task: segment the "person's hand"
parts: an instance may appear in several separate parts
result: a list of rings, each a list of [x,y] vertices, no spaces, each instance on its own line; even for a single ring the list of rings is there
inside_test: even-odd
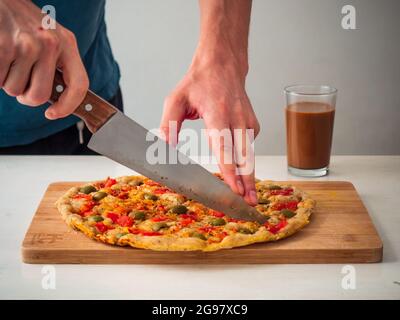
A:
[[[226,161],[226,157],[242,151],[246,153],[247,161],[254,161],[252,150],[239,150],[243,148],[232,139],[233,143],[212,135],[212,129],[223,130],[229,129],[232,136],[234,128],[243,130],[254,129],[254,137],[259,133],[259,124],[245,90],[245,79],[247,71],[247,65],[234,60],[230,61],[223,58],[210,61],[204,61],[205,54],[201,53],[195,56],[191,67],[183,79],[166,99],[160,127],[168,142],[175,144],[177,142],[170,140],[176,138],[169,130],[169,121],[176,121],[178,133],[184,120],[189,119],[193,120],[200,118],[204,120],[213,152],[217,157],[220,169],[224,179],[234,192],[243,196],[247,202],[253,205],[257,204],[253,166],[251,172],[243,175],[237,172],[237,164],[233,161]]]
[[[248,56],[247,52],[251,5],[251,0],[237,0],[233,1],[225,0],[199,0],[201,22],[199,43],[190,68],[183,79],[166,99],[160,127],[161,131],[169,143],[177,143],[177,134],[170,132],[170,122],[175,121],[178,133],[184,120],[203,118],[211,146],[219,164],[220,170],[226,183],[238,194],[242,195],[249,204],[256,205],[257,201],[254,173],[254,157],[252,148],[247,137],[246,129],[252,129],[254,138],[259,133],[259,124],[245,90],[245,80],[248,70]],[[244,159],[244,163],[237,160]],[[226,140],[226,135],[231,138]],[[224,133],[221,137],[218,133]]]
[[[67,87],[57,102],[47,109],[45,114],[48,119],[55,119],[64,117],[72,113],[79,104],[83,101],[89,85],[88,77],[79,54],[78,48],[74,34],[57,23],[54,30],[47,30],[42,28],[42,20],[44,16],[39,8],[27,0],[0,0],[0,86],[8,95],[13,96],[22,104],[34,107],[42,104],[48,101],[50,97],[56,68],[60,68],[63,73],[63,77]]]

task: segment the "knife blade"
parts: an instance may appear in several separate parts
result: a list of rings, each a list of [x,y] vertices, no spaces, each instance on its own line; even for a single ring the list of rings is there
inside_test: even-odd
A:
[[[118,110],[113,106],[89,90],[85,98],[75,111],[74,114],[82,119],[93,134],[88,144],[89,148],[157,182],[167,186],[173,190],[201,203],[208,207],[226,214],[236,219],[265,223],[267,219],[254,208],[247,204],[242,197],[236,194],[222,181],[174,147],[170,145]],[[50,102],[54,103],[65,89],[61,73],[57,70],[55,78],[52,95]],[[164,150],[163,154],[158,154],[158,158],[180,160],[173,163],[161,161],[160,163],[149,162],[149,150],[155,143],[159,146],[158,151]]]

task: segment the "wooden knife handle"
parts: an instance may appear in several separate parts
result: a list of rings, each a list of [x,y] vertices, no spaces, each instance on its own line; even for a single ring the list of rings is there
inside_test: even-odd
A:
[[[94,133],[113,115],[117,112],[117,109],[110,104],[106,101],[95,94],[89,90],[88,91],[84,99],[74,112],[73,114],[77,116],[83,120],[90,131]],[[56,103],[61,95],[65,90],[67,88],[63,80],[63,76],[61,71],[56,70],[51,97],[49,101],[51,103]]]

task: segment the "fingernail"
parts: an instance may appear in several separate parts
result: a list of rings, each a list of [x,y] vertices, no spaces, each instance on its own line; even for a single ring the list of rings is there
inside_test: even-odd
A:
[[[244,187],[241,181],[242,180],[237,180],[237,182],[236,183],[239,194],[242,195],[244,194]]]
[[[45,112],[46,119],[47,118],[51,120],[54,119],[54,113],[52,111],[49,111]]]
[[[251,202],[255,205],[258,203],[257,194],[255,190],[251,190],[249,193],[249,197]]]

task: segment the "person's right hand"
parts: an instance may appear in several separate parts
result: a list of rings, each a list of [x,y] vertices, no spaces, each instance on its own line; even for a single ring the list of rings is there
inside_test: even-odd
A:
[[[13,96],[22,104],[34,107],[42,104],[48,101],[50,97],[56,68],[62,70],[66,89],[57,102],[47,109],[45,114],[48,119],[55,119],[64,117],[72,113],[83,100],[89,85],[88,77],[79,54],[77,43],[73,33],[57,23],[56,28],[47,30],[42,28],[42,20],[44,16],[39,8],[27,0],[0,0],[0,86],[8,95]]]

